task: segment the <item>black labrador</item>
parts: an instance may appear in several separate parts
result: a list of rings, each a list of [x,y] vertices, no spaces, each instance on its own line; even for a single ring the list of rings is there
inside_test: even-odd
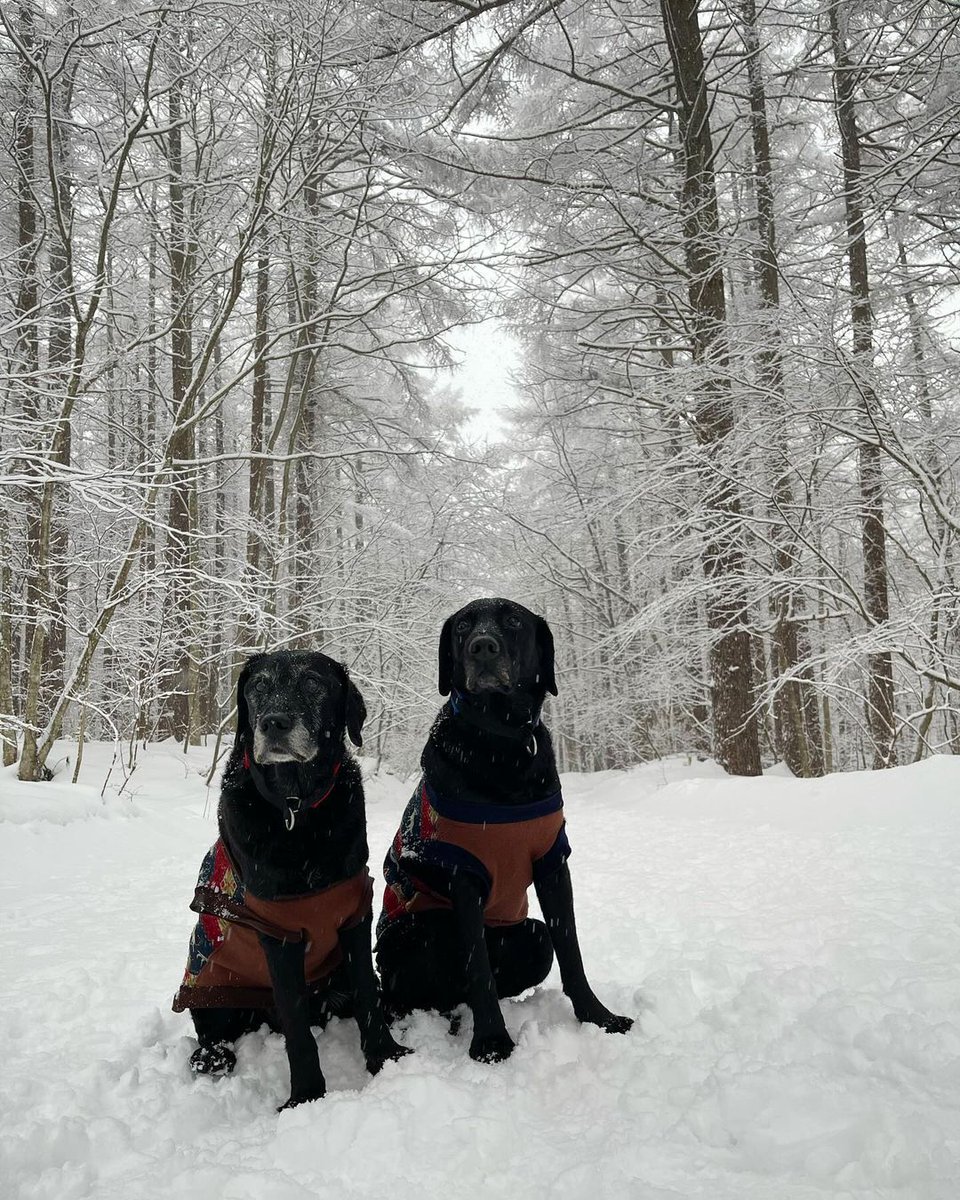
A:
[[[422,756],[423,775],[385,861],[386,887],[376,950],[385,1005],[396,1015],[421,1007],[448,1011],[465,1001],[473,1011],[472,1059],[499,1062],[514,1050],[498,1001],[542,982],[557,955],[563,987],[578,1019],[616,1033],[629,1031],[633,1020],[610,1012],[596,997],[586,979],[577,935],[560,787],[550,735],[539,716],[547,692],[556,695],[553,636],[546,622],[521,605],[504,599],[481,599],[466,605],[444,622],[439,645],[439,691],[450,698],[436,718]],[[527,918],[527,887],[533,882],[546,923]]]
[[[218,815],[220,838],[205,858],[192,907],[201,915],[192,936],[185,979],[174,1002],[175,1011],[190,1010],[199,1043],[190,1063],[197,1073],[225,1073],[236,1065],[233,1042],[266,1021],[285,1035],[292,1091],[284,1108],[324,1096],[325,1084],[311,1023],[323,1024],[332,1015],[355,1015],[369,1072],[409,1051],[394,1041],[383,1016],[371,954],[371,896],[363,787],[359,766],[345,749],[344,732],[359,747],[366,712],[363,699],[342,665],[320,653],[283,651],[253,656],[242,671],[237,688],[237,735],[223,775]]]

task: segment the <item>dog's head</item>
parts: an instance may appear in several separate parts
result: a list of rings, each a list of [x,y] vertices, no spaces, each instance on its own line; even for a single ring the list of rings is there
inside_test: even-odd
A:
[[[546,621],[520,604],[500,598],[474,600],[448,618],[442,628],[439,649],[439,690],[444,696],[454,688],[471,694],[490,693],[512,694],[522,692],[557,694],[554,667],[554,646],[552,634]]]
[[[321,747],[340,745],[345,731],[357,747],[362,746],[361,729],[367,714],[363,699],[342,665],[320,652],[280,651],[251,657],[241,673],[237,688],[237,747],[246,746],[256,764],[307,763],[316,758]]]

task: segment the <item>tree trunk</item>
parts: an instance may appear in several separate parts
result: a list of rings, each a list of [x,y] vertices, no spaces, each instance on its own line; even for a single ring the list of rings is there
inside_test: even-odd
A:
[[[14,308],[16,328],[13,368],[25,424],[43,432],[46,414],[39,389],[39,245],[33,73],[25,54],[19,55],[17,71],[17,109],[14,115],[13,154],[16,170],[17,218],[17,290]],[[47,642],[50,522],[45,519],[45,493],[49,484],[41,486],[39,482],[25,494],[27,575],[24,608],[27,654],[26,673],[23,686],[23,742],[18,773],[21,779],[31,780],[49,776],[37,758],[37,733],[43,701],[43,676]],[[18,10],[19,34],[26,53],[35,53],[34,10],[30,0],[22,0]],[[36,476],[38,467],[28,458],[24,473]]]
[[[944,459],[935,437],[932,405],[925,358],[923,324],[914,293],[909,283],[906,249],[902,238],[897,238],[898,264],[903,274],[904,300],[907,311],[911,351],[916,380],[918,413],[923,431],[920,444],[923,461],[938,492],[942,494],[946,473]],[[956,594],[955,571],[955,545],[952,533],[941,516],[935,510],[924,522],[930,531],[937,563],[936,584],[928,634],[930,645],[936,647],[945,631],[945,640],[953,635],[948,614]],[[918,730],[912,761],[920,761],[927,747],[926,737],[935,715],[938,683],[930,678],[922,702],[923,714]],[[924,493],[920,492],[920,505],[924,508]]]
[[[820,730],[815,706],[804,704],[803,690],[813,683],[810,670],[801,668],[801,635],[804,607],[804,593],[788,581],[799,573],[795,539],[785,521],[796,509],[790,478],[791,462],[786,430],[787,407],[784,383],[777,248],[769,133],[755,0],[743,0],[744,36],[747,55],[757,213],[758,248],[755,266],[762,316],[757,357],[758,385],[768,412],[771,501],[767,512],[773,540],[775,582],[771,595],[773,673],[775,677],[774,712],[777,744],[786,764],[796,776],[823,775],[823,759]]]
[[[70,170],[70,137],[73,82],[79,60],[74,56],[52,89],[48,101],[51,107],[49,127],[51,143],[49,160],[55,165],[52,185],[56,190],[60,216],[52,224],[49,256],[50,278],[53,295],[50,305],[47,357],[48,373],[55,398],[62,396],[69,387],[73,345],[72,309],[71,298],[72,288],[68,240],[73,223],[73,188]],[[68,567],[70,492],[68,483],[56,487],[51,525],[51,559],[49,583],[50,626],[48,636],[44,690],[45,706],[53,701],[64,686],[66,657],[66,605],[69,577]],[[71,423],[65,419],[56,432],[54,459],[59,465],[68,466],[71,458]],[[71,32],[77,23],[71,9]]]
[[[267,345],[270,262],[265,232],[262,232],[257,262],[253,381],[251,399],[250,436],[251,457],[249,470],[248,497],[247,562],[250,569],[252,587],[258,592],[262,553],[265,512],[267,462],[262,456],[266,441],[265,435],[268,406],[269,379],[268,366],[265,358]]]
[[[254,360],[251,402],[250,435],[251,454],[248,483],[248,519],[246,555],[251,587],[256,597],[263,591],[261,577],[267,514],[273,513],[272,480],[272,465],[262,455],[266,447],[270,416],[270,376],[267,358],[271,267],[269,231],[266,225],[259,230],[256,278],[255,321],[253,350]],[[263,124],[265,132],[269,127],[275,102],[277,65],[275,40],[271,37],[265,49]],[[266,207],[269,194],[269,179],[262,175],[260,185]],[[240,641],[244,644],[252,642],[255,630],[248,629],[241,632]]]
[[[845,33],[846,11],[838,0],[833,0],[828,9],[834,58],[834,84],[837,122],[841,140],[853,341],[851,372],[858,399],[860,423],[865,435],[858,451],[865,608],[873,629],[881,636],[889,618],[888,585],[881,451],[875,443],[874,426],[881,407],[872,382],[873,362],[873,325],[864,219],[859,135],[856,121],[854,72],[847,50]],[[887,649],[868,654],[867,704],[870,721],[874,770],[897,765],[892,655]]]
[[[213,471],[214,491],[213,519],[214,533],[212,574],[214,578],[221,578],[229,568],[225,534],[227,522],[227,479],[223,459],[225,452],[225,423],[222,409],[218,409],[214,417],[214,453],[217,461]],[[219,718],[219,703],[221,668],[226,642],[226,633],[224,625],[217,611],[214,615],[212,640],[210,645],[205,687],[206,729],[213,732],[217,729]],[[220,357],[219,348],[215,355],[215,365],[212,383],[215,390],[220,384],[219,366]]]
[[[167,733],[183,743],[189,735],[191,701],[194,691],[195,657],[193,651],[193,587],[191,551],[194,477],[191,470],[178,465],[194,458],[193,404],[186,404],[192,378],[193,345],[190,288],[192,273],[192,252],[184,173],[182,141],[183,101],[179,62],[174,61],[168,97],[169,130],[167,136],[170,218],[169,238],[171,325],[171,383],[172,409],[180,423],[171,440],[172,478],[169,502],[166,553],[172,658],[166,679],[169,692]]]
[[[697,0],[661,0],[661,13],[674,75],[683,159],[682,218],[694,365],[699,368],[695,423],[698,439],[706,451],[702,487],[708,532],[701,562],[709,585],[706,610],[711,639],[709,659],[716,757],[730,774],[757,775],[761,772],[747,599],[744,586],[741,506],[733,485],[712,464],[734,431],[734,420],[728,366],[725,299],[719,241],[719,217]]]

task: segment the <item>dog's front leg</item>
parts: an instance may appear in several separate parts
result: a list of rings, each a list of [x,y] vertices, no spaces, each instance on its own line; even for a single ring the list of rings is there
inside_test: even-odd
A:
[[[596,1025],[612,1033],[625,1033],[633,1024],[633,1019],[611,1013],[595,996],[586,978],[576,929],[571,878],[568,865],[564,863],[556,871],[535,881],[535,887],[554,948],[561,975],[563,991],[571,1000],[575,1014],[579,1021]]]
[[[368,1071],[375,1075],[387,1060],[396,1060],[413,1051],[393,1039],[383,1014],[376,977],[373,970],[371,944],[372,915],[368,914],[363,920],[339,931],[339,939],[344,955],[354,996],[361,1046]]]
[[[480,882],[471,873],[460,870],[452,876],[451,894],[460,953],[465,975],[467,1001],[473,1013],[474,1029],[469,1052],[472,1059],[487,1062],[503,1061],[513,1052],[514,1044],[506,1029],[490,964],[484,930],[484,900]]]
[[[325,1093],[325,1081],[320,1065],[317,1045],[310,1027],[308,996],[305,975],[305,946],[303,942],[287,942],[259,933],[259,940],[265,955],[273,988],[275,1009],[284,1036],[290,1071],[291,1095],[280,1110],[323,1097]]]

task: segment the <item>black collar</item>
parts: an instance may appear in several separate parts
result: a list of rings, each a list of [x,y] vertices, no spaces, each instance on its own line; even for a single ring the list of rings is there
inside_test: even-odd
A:
[[[342,764],[342,757],[334,763],[331,775],[317,784],[313,783],[312,773],[309,768],[310,764],[297,764],[296,771],[297,778],[295,791],[291,782],[289,794],[281,795],[269,786],[266,776],[246,747],[243,754],[243,766],[249,773],[259,794],[282,813],[287,831],[292,831],[302,807],[309,796],[308,809],[318,808],[329,796],[335,787]]]
[[[541,710],[539,706],[526,716],[518,713],[515,720],[503,719],[490,713],[478,704],[475,698],[456,689],[452,689],[448,703],[448,707],[452,715],[459,718],[493,736],[498,737],[510,742],[522,744],[531,756],[536,756],[538,748],[536,732],[541,723]]]

